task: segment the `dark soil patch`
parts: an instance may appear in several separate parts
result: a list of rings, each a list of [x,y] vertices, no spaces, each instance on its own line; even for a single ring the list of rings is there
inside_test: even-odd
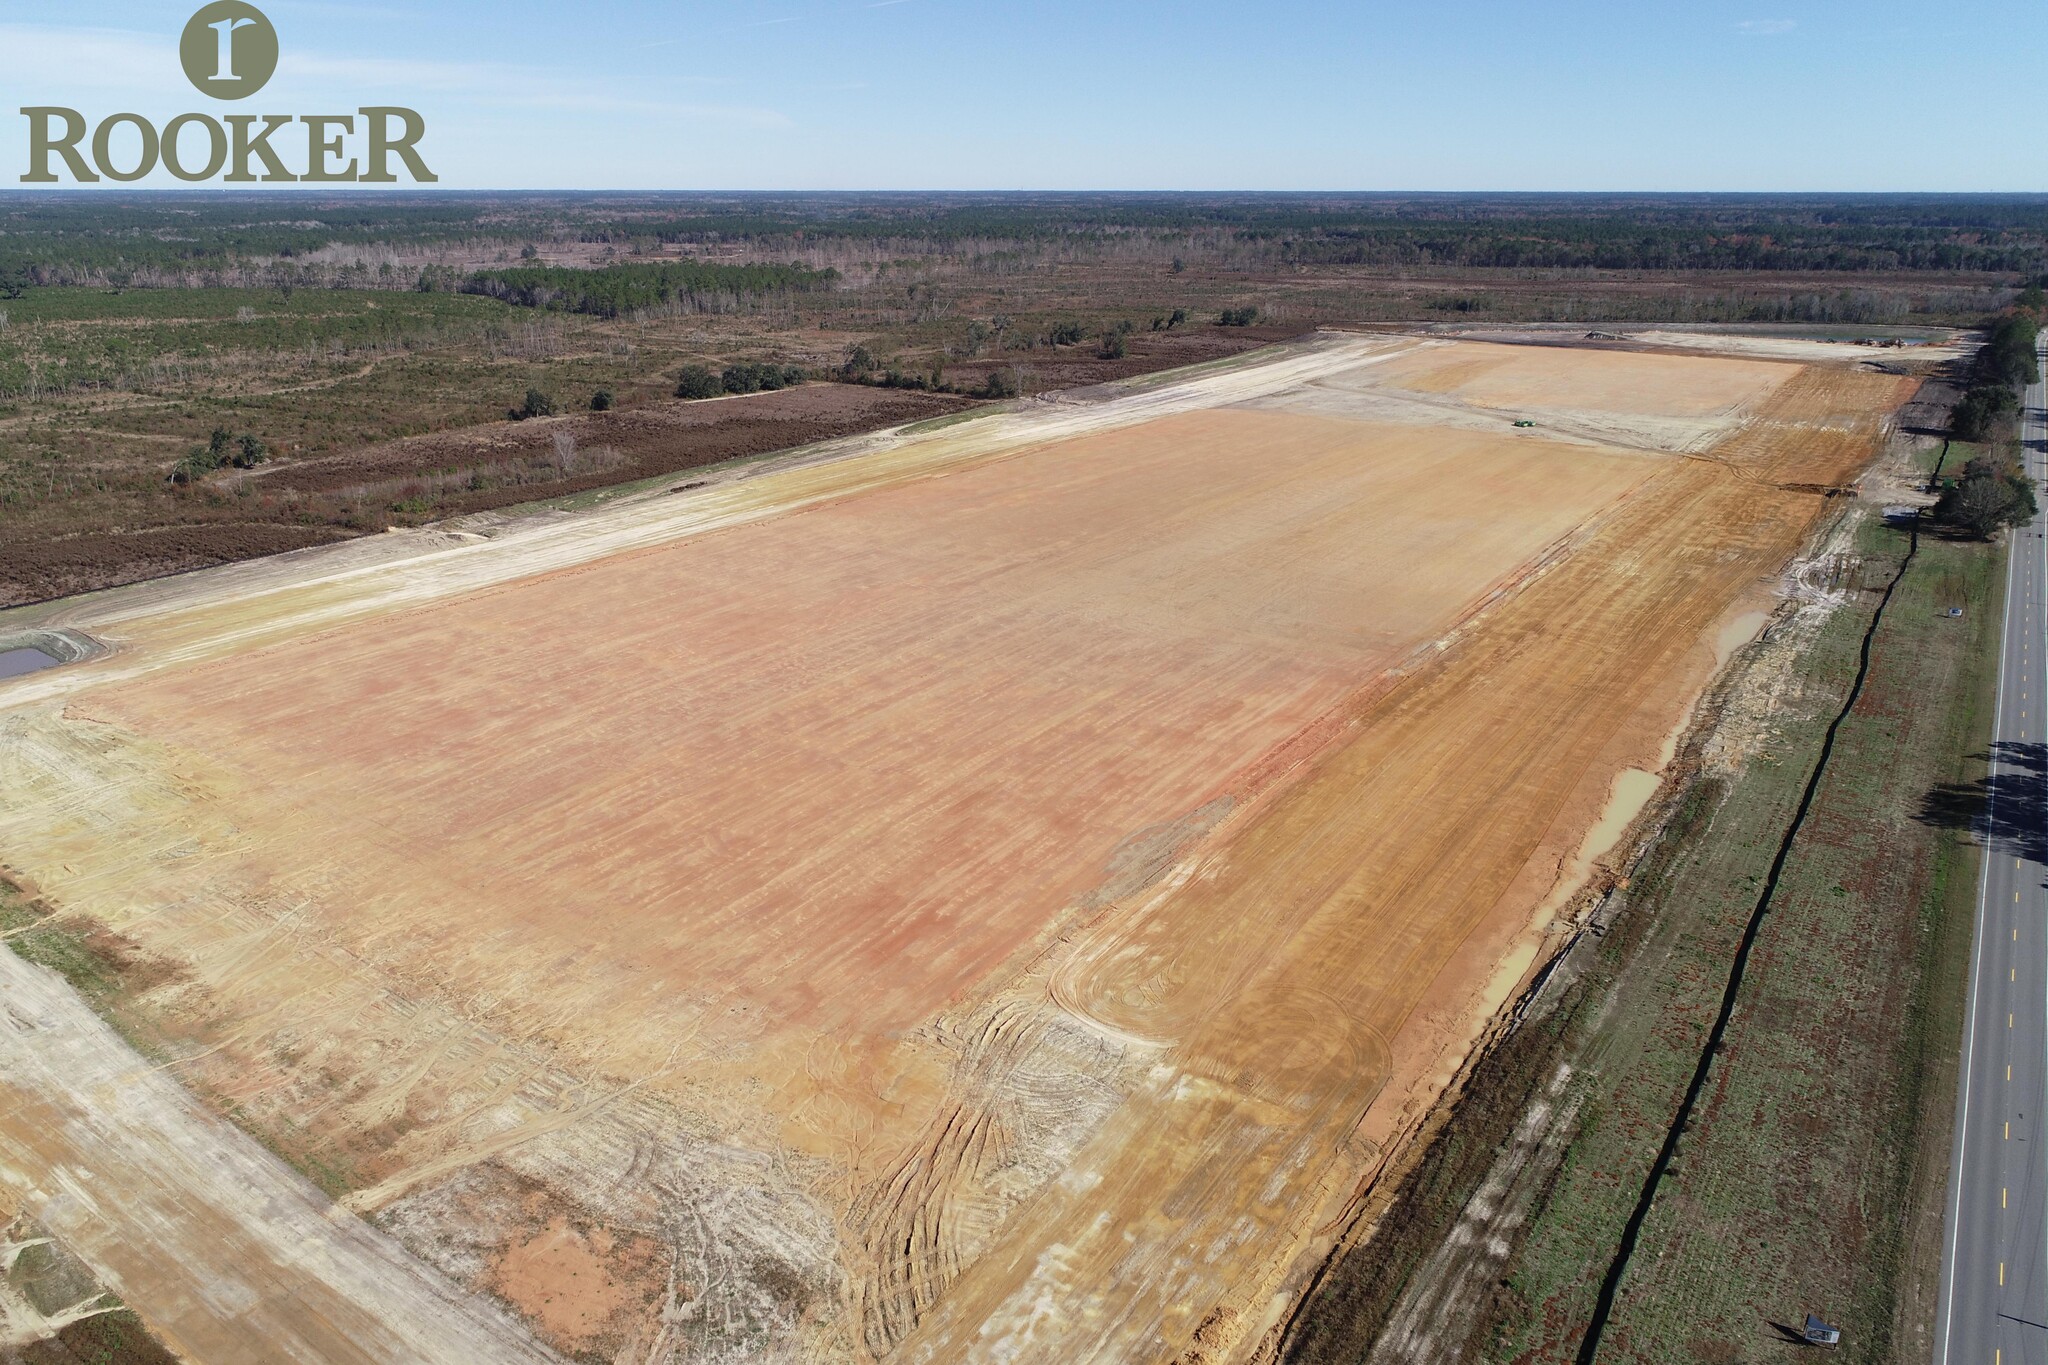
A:
[[[18,531],[0,542],[0,607],[30,603],[312,546],[401,523],[412,524],[575,493],[892,426],[977,406],[973,400],[946,395],[820,383],[764,394],[695,403],[667,401],[620,411],[491,424],[377,444],[336,455],[266,466],[247,476],[231,472],[179,498],[184,524],[129,531],[40,538]],[[557,449],[558,433],[574,442],[569,455]],[[250,495],[237,497],[234,484],[244,478]]]
[[[174,1365],[178,1359],[152,1337],[139,1319],[124,1308],[69,1324],[53,1336],[14,1351],[0,1350],[0,1360],[7,1365]],[[105,1288],[86,1265],[57,1242],[45,1240],[49,1232],[26,1215],[9,1220],[0,1215],[0,1240],[37,1243],[28,1247],[5,1277],[10,1288],[44,1314],[56,1314],[77,1303],[104,1302]]]
[[[471,511],[674,472],[892,426],[974,406],[971,400],[944,395],[817,382],[774,392],[697,402],[673,400],[622,410],[487,425],[381,443],[338,455],[293,463],[260,474],[254,481],[268,492],[289,489],[311,494],[332,493],[435,472],[483,469],[503,462],[555,458],[558,434],[576,442],[564,476],[539,492],[531,484],[449,499],[440,512]],[[625,459],[609,469],[579,476],[576,462],[607,448]]]
[[[14,606],[301,548],[348,537],[349,531],[334,526],[227,523],[173,526],[133,532],[84,535],[41,541],[25,536],[10,536],[0,544],[0,606]]]
[[[1125,337],[1127,355],[1117,360],[1101,359],[1097,336],[1074,346],[1057,348],[1045,346],[948,362],[944,371],[945,383],[965,390],[983,385],[992,371],[1015,369],[1021,373],[1026,393],[1096,384],[1223,358],[1299,336],[1304,329],[1298,325],[1231,327],[1189,323],[1167,332],[1134,331]]]
[[[177,1365],[178,1358],[151,1337],[136,1315],[124,1310],[87,1319],[64,1328],[56,1336],[25,1349],[18,1356],[23,1365]]]

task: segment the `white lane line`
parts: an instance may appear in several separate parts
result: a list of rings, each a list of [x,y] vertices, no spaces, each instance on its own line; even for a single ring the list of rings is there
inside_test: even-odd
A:
[[[1961,1220],[1961,1208],[1967,1165],[1970,1107],[1974,1083],[1974,1046],[1981,987],[1990,876],[1985,875],[1981,880],[1975,940],[1977,950],[1972,979],[1969,1015],[1972,1026],[1968,1029],[1955,1176],[1955,1193],[1950,1225],[1949,1265],[1945,1295],[1946,1307],[1942,1332],[1941,1358],[1943,1365],[1949,1362],[1955,1309],[1955,1279]],[[2009,556],[2007,593],[2002,613],[1999,676],[2003,680],[2007,675],[2011,615],[2021,555]],[[1993,779],[1987,804],[1987,819],[1995,808],[1998,760],[1995,753],[1987,774]],[[2001,684],[1995,708],[1994,735],[2003,733],[2004,688]],[[2043,563],[2048,566],[2048,540],[2043,541]]]

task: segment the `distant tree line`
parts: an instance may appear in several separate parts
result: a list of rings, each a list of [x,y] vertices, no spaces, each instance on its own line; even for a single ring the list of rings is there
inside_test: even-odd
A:
[[[519,306],[559,310],[611,318],[630,312],[685,300],[705,300],[721,294],[747,298],[828,288],[839,279],[837,270],[814,270],[798,265],[727,265],[692,262],[618,264],[589,269],[529,265],[476,272],[461,287],[462,292],[491,296]]]
[[[387,201],[279,194],[256,203],[236,195],[130,196],[111,191],[94,195],[10,198],[0,238],[0,279],[7,287],[257,285],[282,268],[301,286],[500,289],[538,299],[564,283],[521,273],[546,270],[535,242],[595,244],[631,252],[700,244],[786,258],[835,241],[918,253],[961,250],[980,255],[1041,248],[1084,254],[1092,243],[1123,250],[1147,241],[1182,265],[1216,259],[1327,265],[1718,271],[1938,271],[2038,275],[2048,270],[2048,203],[2029,196],[1455,194],[974,194],[538,196],[455,194]],[[662,285],[572,290],[569,307],[596,313],[662,299]],[[700,276],[670,281],[669,296],[730,287],[751,294],[799,285]],[[531,262],[471,277],[433,259],[441,247],[458,260],[494,252]],[[666,261],[627,264],[639,271],[803,270]]]
[[[1087,195],[854,195],[825,202],[796,195],[736,196],[688,213],[584,230],[582,241],[672,245],[746,243],[758,250],[793,250],[835,239],[929,247],[987,243],[1052,244],[1143,239],[1240,245],[1294,263],[1385,266],[1420,265],[1508,268],[1754,271],[1974,271],[2035,273],[2048,266],[2048,204],[2023,196],[1693,195],[1536,194],[1252,195],[1162,193]]]

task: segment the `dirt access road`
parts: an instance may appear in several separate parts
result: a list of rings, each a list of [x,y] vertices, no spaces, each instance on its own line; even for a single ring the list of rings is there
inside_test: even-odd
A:
[[[365,1223],[335,1214],[331,1202],[259,1144],[202,1109],[172,1073],[148,1066],[54,974],[0,951],[0,1174],[43,1225],[89,1261],[114,1293],[131,1295],[163,1342],[191,1361],[420,1362],[556,1362],[560,1359],[497,1307],[460,1291]]]

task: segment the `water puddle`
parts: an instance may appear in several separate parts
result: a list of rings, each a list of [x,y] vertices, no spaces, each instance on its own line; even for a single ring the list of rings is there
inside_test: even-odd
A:
[[[64,661],[38,648],[25,647],[0,650],[0,680],[24,675],[57,665]]]
[[[1588,833],[1580,848],[1578,862],[1589,865],[1613,849],[1629,825],[1648,803],[1661,781],[1659,774],[1632,768],[1623,771],[1614,781],[1609,800],[1600,818]]]
[[[1761,610],[1741,614],[1724,625],[1718,635],[1715,648],[1717,666],[1725,663],[1738,650],[1757,636],[1769,619],[1769,614]]]
[[[1594,825],[1588,830],[1575,854],[1561,869],[1559,877],[1537,909],[1532,922],[1539,929],[1547,928],[1556,914],[1584,884],[1595,863],[1613,850],[1629,827],[1654,796],[1662,780],[1659,773],[1631,767],[1617,774],[1610,787],[1608,799]],[[1533,944],[1529,960],[1533,960]]]

